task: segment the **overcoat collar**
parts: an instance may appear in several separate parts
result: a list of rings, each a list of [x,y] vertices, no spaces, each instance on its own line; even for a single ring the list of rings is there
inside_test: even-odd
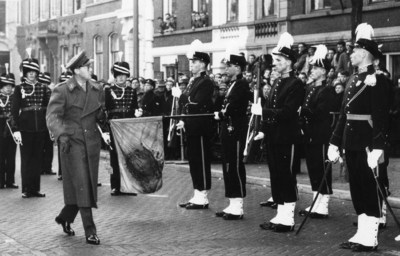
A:
[[[75,76],[73,76],[73,77],[66,81],[67,85],[68,88],[71,93],[75,88],[77,86],[79,86],[79,84],[75,78]],[[88,87],[88,89],[94,88],[95,90],[99,90],[99,85],[90,80],[87,81]]]

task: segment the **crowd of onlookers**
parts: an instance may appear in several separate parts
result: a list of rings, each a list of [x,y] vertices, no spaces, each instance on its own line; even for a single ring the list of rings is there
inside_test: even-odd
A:
[[[159,17],[157,18],[159,29],[158,27],[158,32],[162,33],[167,32],[172,32],[176,30],[177,28],[177,19],[176,15],[172,15],[168,13],[166,15],[165,13],[165,18]],[[208,27],[209,23],[209,20],[207,12],[201,11],[203,12],[199,12],[193,11],[191,15],[191,28],[193,29],[205,27]]]

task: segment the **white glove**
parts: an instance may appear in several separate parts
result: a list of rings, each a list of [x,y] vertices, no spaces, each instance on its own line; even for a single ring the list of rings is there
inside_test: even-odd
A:
[[[257,103],[252,105],[251,109],[251,113],[255,115],[262,115],[262,109],[260,101]]]
[[[215,117],[214,115],[215,120],[220,120],[219,116],[219,112],[214,112]]]
[[[336,162],[340,157],[339,150],[337,146],[330,144],[328,150],[328,159],[332,162]]]
[[[111,141],[110,139],[110,135],[107,131],[106,133],[102,133],[102,137],[104,141],[107,145],[110,145]]]
[[[378,160],[382,154],[383,152],[383,150],[376,149],[366,153],[368,157],[367,159],[369,167],[372,169],[376,168],[378,164]]]
[[[143,113],[143,110],[141,109],[136,109],[135,112],[135,117],[141,117]]]
[[[263,139],[264,137],[265,136],[263,132],[258,132],[258,133],[254,138],[255,141]]]
[[[14,138],[17,143],[18,144],[22,144],[22,137],[20,132],[18,131],[13,133]]]
[[[183,121],[179,121],[176,125],[176,128],[179,129],[183,129],[184,127],[184,122]]]
[[[175,87],[173,87],[172,90],[172,95],[177,98],[181,98],[180,97],[182,93],[180,89],[181,88]]]

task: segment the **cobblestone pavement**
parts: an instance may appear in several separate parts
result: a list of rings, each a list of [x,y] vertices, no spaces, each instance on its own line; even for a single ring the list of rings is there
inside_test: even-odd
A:
[[[100,246],[86,245],[81,220],[79,214],[73,226],[77,236],[67,237],[53,220],[63,206],[62,185],[54,176],[42,176],[42,192],[46,192],[46,198],[21,199],[20,190],[0,189],[0,255],[149,255],[302,255],[354,255],[348,251],[339,249],[338,244],[348,239],[355,233],[356,229],[351,223],[357,219],[350,201],[332,200],[330,208],[330,218],[323,220],[309,220],[300,234],[296,237],[294,232],[281,234],[261,230],[258,226],[261,222],[270,220],[275,214],[275,210],[259,207],[259,202],[270,197],[270,190],[261,186],[248,185],[248,195],[245,201],[245,215],[242,221],[227,221],[214,217],[214,212],[227,206],[227,201],[224,197],[224,189],[223,180],[213,178],[213,186],[210,196],[210,209],[191,211],[179,208],[178,203],[187,201],[192,195],[190,174],[173,165],[167,165],[164,171],[163,188],[153,195],[147,195],[111,197],[108,176],[104,170],[100,169],[100,181],[104,185],[98,188],[99,200],[99,209],[93,211],[101,242]],[[400,255],[400,243],[394,241],[394,237],[399,234],[391,217],[388,217],[388,228],[380,232],[378,252],[367,255]],[[296,210],[304,208],[311,202],[312,196],[307,194],[301,194]],[[297,229],[303,217],[296,216]],[[395,210],[396,214],[400,217],[400,210]],[[19,172],[16,180],[20,184]]]

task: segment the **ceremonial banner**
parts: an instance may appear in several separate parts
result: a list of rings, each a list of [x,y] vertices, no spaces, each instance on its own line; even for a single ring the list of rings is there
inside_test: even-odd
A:
[[[121,178],[121,192],[128,193],[154,193],[162,187],[162,172],[164,165],[164,154],[162,116],[156,117],[137,118],[121,119],[114,119],[110,121],[112,131],[115,145],[117,152]]]

